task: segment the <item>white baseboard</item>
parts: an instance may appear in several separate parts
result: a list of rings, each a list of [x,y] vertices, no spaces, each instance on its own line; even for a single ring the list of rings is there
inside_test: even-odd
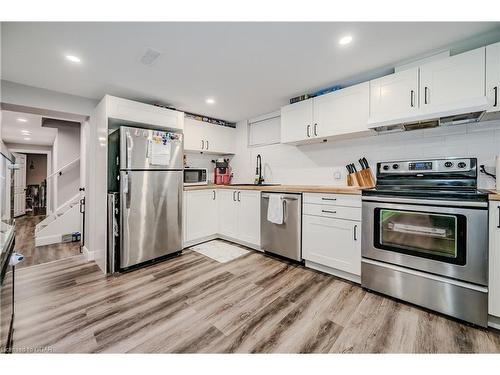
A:
[[[90,251],[89,250],[86,246],[83,246],[82,248],[82,252],[84,255],[87,261],[91,261],[95,260],[95,256],[94,252]]]
[[[346,279],[353,282],[360,284],[361,282],[360,276],[356,275],[343,271],[332,268],[312,262],[306,260],[304,265],[308,268],[309,268],[336,276],[340,278]]]
[[[58,234],[59,235],[40,236],[36,236],[35,239],[35,245],[36,247],[41,246],[53,244],[62,242],[62,235]]]

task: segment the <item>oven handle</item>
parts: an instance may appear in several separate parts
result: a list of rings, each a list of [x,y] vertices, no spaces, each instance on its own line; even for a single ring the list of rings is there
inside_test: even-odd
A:
[[[385,202],[388,203],[402,203],[422,205],[441,206],[447,206],[470,207],[487,207],[489,202],[477,202],[459,201],[439,200],[417,199],[411,198],[389,197],[367,196],[362,198],[363,201]]]

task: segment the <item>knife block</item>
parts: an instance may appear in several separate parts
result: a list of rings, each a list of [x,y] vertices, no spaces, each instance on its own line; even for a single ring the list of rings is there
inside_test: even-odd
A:
[[[371,168],[367,168],[360,171],[347,175],[347,186],[357,186],[365,188],[371,188],[375,186],[375,180],[372,173]]]
[[[350,186],[360,186],[358,180],[357,176],[355,175],[358,173],[352,173],[347,175],[347,185]]]

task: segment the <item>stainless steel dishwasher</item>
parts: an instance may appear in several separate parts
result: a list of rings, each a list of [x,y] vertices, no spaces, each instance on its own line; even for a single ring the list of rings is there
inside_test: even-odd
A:
[[[263,192],[261,196],[261,248],[266,252],[281,256],[301,262],[302,261],[301,240],[302,204],[302,194],[269,193]],[[283,224],[278,224],[272,223],[267,220],[267,215],[269,203],[269,197],[274,194],[280,195],[283,206]]]

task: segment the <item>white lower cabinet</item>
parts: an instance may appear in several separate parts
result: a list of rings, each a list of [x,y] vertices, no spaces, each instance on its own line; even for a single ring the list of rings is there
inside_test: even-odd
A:
[[[360,231],[360,223],[347,220],[321,217],[304,215],[303,220],[303,258],[310,261],[329,267],[359,276],[361,271],[361,242],[359,237]]]
[[[219,236],[260,249],[260,191],[231,190],[227,189],[211,189],[209,190],[195,190],[185,192],[184,211],[184,241],[185,247]]]
[[[360,283],[361,267],[361,201],[360,196],[348,196],[349,199],[339,200],[342,205],[336,203],[340,196],[331,194],[304,194],[304,201],[302,227],[302,256],[306,262],[306,266],[339,276]],[[331,202],[326,204],[323,202]]]
[[[186,191],[184,205],[185,205],[184,236],[185,243],[191,243],[198,240],[202,240],[217,233],[218,224],[217,205],[217,191],[212,189],[210,190],[199,190],[187,192]]]
[[[496,328],[500,328],[500,201],[490,201],[489,216],[489,301],[488,305],[489,315],[496,317],[497,322]]]

